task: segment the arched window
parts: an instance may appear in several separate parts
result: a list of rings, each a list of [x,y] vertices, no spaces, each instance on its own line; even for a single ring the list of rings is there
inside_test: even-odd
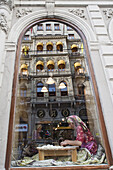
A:
[[[59,41],[56,43],[57,52],[58,51],[63,51],[63,43]]]
[[[44,95],[43,91],[42,93],[41,90],[43,88],[43,84],[44,83],[41,82],[37,83],[37,97],[43,97]]]
[[[79,84],[78,87],[78,95],[83,96],[84,96],[85,91],[83,90],[85,90],[85,86],[83,84]]]
[[[37,51],[43,51],[43,43],[39,42],[37,44]]]
[[[44,63],[42,61],[38,61],[36,64],[36,71],[38,72],[42,70],[43,70],[44,66]]]
[[[26,64],[22,64],[20,68],[21,75],[26,76],[28,75],[28,65]]]
[[[93,127],[89,126],[91,133],[92,131],[95,140],[97,136],[101,145],[108,138],[102,139],[101,130],[103,126],[105,131],[104,120],[102,116],[101,106],[99,102],[99,98],[95,79],[88,51],[88,46],[86,42],[85,36],[81,35],[79,38],[81,42],[82,37],[84,38],[84,46],[86,54],[82,57],[77,53],[76,57],[70,56],[70,53],[63,54],[65,53],[55,54],[55,56],[45,50],[46,55],[36,55],[35,51],[32,58],[26,59],[31,69],[29,69],[29,76],[27,79],[26,77],[18,78],[18,83],[17,88],[20,87],[20,83],[25,82],[27,83],[27,86],[31,95],[29,98],[29,101],[26,97],[24,101],[19,98],[18,93],[16,100],[14,97],[12,104],[11,112],[15,109],[15,121],[20,118],[19,127],[22,121],[24,123],[23,114],[22,117],[17,116],[20,108],[23,107],[26,111],[29,116],[28,123],[28,133],[27,137],[28,143],[34,144],[34,142],[32,139],[32,133],[37,125],[40,124],[42,125],[41,147],[46,144],[53,144],[53,140],[56,145],[60,144],[59,141],[59,134],[62,130],[65,131],[65,136],[62,136],[64,141],[66,138],[66,134],[71,134],[70,140],[75,139],[75,133],[73,133],[73,128],[70,128],[66,118],[68,112],[65,113],[65,109],[68,108],[71,116],[80,116],[83,121],[88,125],[89,120],[93,117]],[[26,164],[24,159],[23,162],[19,162],[18,158],[23,159],[21,154],[24,148],[20,149],[20,151],[18,154],[19,147],[22,143],[23,139],[20,136],[14,141],[15,145],[12,150],[13,150],[12,154],[15,153],[17,162],[22,163],[20,166],[24,164],[26,168],[27,167],[34,167],[37,163],[37,167],[39,167],[42,156],[40,152],[40,147],[38,147],[37,149],[39,154],[39,162],[29,162],[34,164]],[[55,66],[54,61],[59,61],[58,68],[63,70],[65,67],[65,62],[60,60],[60,62],[59,57],[69,61],[68,72],[62,73],[63,72],[54,71],[52,76],[50,72],[42,72],[42,74],[33,74],[33,70],[43,70],[43,65],[41,62],[47,60],[47,69],[51,71]],[[44,86],[41,80],[43,80],[48,84],[48,80],[47,83],[46,80],[50,76],[55,78],[55,83],[48,85],[48,94],[47,91],[41,91]],[[77,169],[78,164],[76,164],[78,160],[76,159],[77,155],[73,155],[76,151],[76,149],[73,153],[73,147],[68,147],[72,152],[70,152],[71,156],[71,165],[70,170],[73,165]],[[74,76],[78,69],[81,74],[82,72],[81,68],[81,63],[83,63],[87,74],[92,78],[87,80],[85,76]],[[65,156],[69,156],[69,152],[65,152],[65,150],[58,152],[58,156],[54,147],[53,153],[48,151],[52,157],[53,160],[56,155],[58,158],[62,155]],[[69,50],[71,41],[61,35],[61,39],[66,45]],[[55,44],[57,39],[60,37],[54,35],[48,39]],[[45,45],[47,45],[47,50],[49,51],[53,50],[53,44],[49,42]],[[30,46],[34,49],[36,48],[36,44],[32,42],[29,42]],[[83,95],[85,100],[79,100],[82,98],[75,98],[73,97],[79,95]],[[101,128],[98,121],[98,117],[102,118],[101,123],[102,121]],[[45,112],[41,111],[38,117],[37,115],[37,109],[42,111],[42,107]],[[43,38],[45,43],[47,40],[47,36],[43,36],[41,39],[41,42]],[[91,162],[88,160],[87,164],[90,165],[94,163],[92,159],[90,159]],[[59,81],[60,83],[60,90],[55,86]],[[104,159],[102,163],[104,164],[103,167],[107,169],[105,165],[107,161]],[[36,36],[35,38],[36,42],[40,41],[40,37]],[[10,127],[9,130],[13,128],[16,135],[15,129],[11,125],[9,122]],[[39,146],[41,141],[34,141]],[[100,160],[96,163],[99,169]],[[85,125],[85,130],[83,130],[83,133],[87,132],[87,129]],[[86,86],[78,86],[77,85],[82,83]],[[63,161],[62,167],[66,165],[66,162]],[[36,67],[33,69],[33,63],[36,63]],[[39,81],[35,84],[36,80],[40,78],[41,81]],[[15,160],[14,156],[11,163],[13,164]],[[24,59],[20,58],[20,63],[22,63]],[[84,162],[80,162],[80,166],[84,165]],[[78,41],[77,41],[74,43],[80,45]],[[40,56],[41,61],[37,63]],[[73,66],[72,64],[76,59],[76,62]],[[73,50],[77,51],[76,47],[74,47]],[[65,82],[69,81],[69,85]],[[17,78],[16,75],[14,75],[15,79]],[[94,149],[97,149],[96,144]],[[44,163],[43,167],[47,166]],[[15,97],[15,90],[13,95]],[[85,93],[83,92],[85,87]],[[48,114],[50,109],[50,115]],[[61,110],[63,110],[63,115],[61,111]],[[78,125],[80,120],[78,119]],[[64,85],[61,86],[62,82]],[[45,156],[43,159],[46,160]],[[14,103],[16,104],[14,108]],[[88,155],[90,152],[88,150]],[[36,85],[36,88],[33,87]],[[90,110],[90,113],[87,111]],[[34,40],[34,38],[30,37]],[[22,139],[21,141],[18,139]],[[105,152],[104,157],[105,159]],[[86,143],[87,146],[87,140]]]
[[[50,60],[47,62],[47,65],[48,71],[53,71],[54,67],[54,61]]]
[[[46,45],[47,49],[47,51],[52,51],[53,49],[53,43],[52,42],[48,42]]]
[[[74,45],[71,45],[71,48],[72,52],[77,52],[78,50],[78,46],[76,44],[72,44]]]
[[[53,84],[49,84],[48,87],[49,92],[49,96],[56,96],[56,90],[55,83]]]
[[[67,96],[68,95],[67,86],[66,82],[64,81],[60,82],[63,83],[64,83],[65,87],[66,88],[62,88],[60,89],[61,93],[61,96]]]
[[[58,63],[58,67],[60,71],[64,70],[65,68],[65,61],[63,60],[59,60]]]

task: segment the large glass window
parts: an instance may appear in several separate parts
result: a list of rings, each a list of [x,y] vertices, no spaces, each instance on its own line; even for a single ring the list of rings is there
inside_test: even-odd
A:
[[[11,167],[23,167],[26,169],[32,167],[53,167],[51,168],[57,167],[60,169],[63,167],[70,167],[70,169],[73,165],[76,170],[78,166],[93,166],[106,165],[107,163],[106,155],[98,116],[99,109],[97,108],[97,104],[92,82],[91,71],[90,73],[87,57],[83,46],[82,54],[73,55],[73,53],[68,53],[69,51],[65,53],[59,49],[66,47],[74,52],[80,47],[83,41],[77,33],[75,34],[71,33],[71,29],[69,35],[67,35],[67,30],[64,29],[64,35],[56,36],[58,35],[52,35],[51,26],[56,24],[56,28],[60,28],[60,23],[49,24],[47,22],[34,26],[33,30],[41,30],[44,24],[46,25],[46,29],[50,31],[51,37],[46,36],[46,30],[43,37],[33,36],[28,35],[32,41],[28,41],[26,45],[24,40],[21,45],[23,54],[27,54],[29,50],[29,46],[33,54],[28,58],[20,58],[20,67],[18,75],[16,101],[14,121],[13,140],[11,162]],[[41,53],[36,54],[34,50],[35,49],[37,44],[37,50],[43,49],[43,44],[46,49],[43,54]],[[60,52],[55,53],[52,49],[57,48]],[[19,76],[24,74],[28,76]],[[72,38],[73,40],[68,39],[68,37]]]
[[[37,83],[37,97],[43,97],[43,92],[41,92],[41,91],[43,87],[43,83],[39,82],[41,83]]]
[[[55,84],[49,84],[48,86],[49,92],[49,96],[55,96],[56,95],[56,91]]]

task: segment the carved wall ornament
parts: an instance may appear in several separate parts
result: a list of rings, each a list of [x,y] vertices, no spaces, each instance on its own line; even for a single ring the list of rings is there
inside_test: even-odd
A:
[[[84,12],[84,10],[82,9],[69,9],[68,11],[74,14],[75,15],[79,16],[78,17],[86,19]]]
[[[55,1],[53,0],[46,0],[46,3],[45,4],[48,15],[53,15],[54,13]]]
[[[0,28],[5,31],[6,34],[8,31],[8,27],[6,17],[3,12],[2,14],[1,12],[0,17]]]
[[[11,11],[12,7],[12,0],[0,0],[0,5],[8,5]]]
[[[103,11],[103,12],[107,18],[108,19],[112,17],[113,15],[113,9],[109,8],[104,10]]]
[[[30,8],[26,8],[24,9],[18,9],[16,13],[16,17],[19,18],[23,16],[28,15],[31,11],[32,13],[32,9]]]

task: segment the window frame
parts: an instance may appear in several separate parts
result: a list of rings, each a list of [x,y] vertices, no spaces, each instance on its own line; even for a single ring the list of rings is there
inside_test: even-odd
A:
[[[51,24],[46,24],[46,31],[51,31]]]
[[[37,31],[43,31],[43,24],[37,24]]]

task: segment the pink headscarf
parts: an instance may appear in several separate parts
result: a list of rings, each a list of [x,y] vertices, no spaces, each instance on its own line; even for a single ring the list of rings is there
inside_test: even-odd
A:
[[[68,117],[67,120],[68,123],[72,123],[73,121],[73,119],[82,125],[82,126],[84,130],[88,129],[85,123],[76,115],[72,115]]]

